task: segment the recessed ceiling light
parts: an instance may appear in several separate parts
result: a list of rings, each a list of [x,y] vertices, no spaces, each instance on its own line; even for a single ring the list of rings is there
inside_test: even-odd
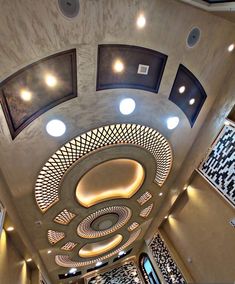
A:
[[[167,215],[163,218],[166,219],[168,218],[168,215]]]
[[[52,254],[50,253],[53,251],[49,250],[47,252],[48,254]]]
[[[96,267],[97,267],[102,265],[102,262],[100,261],[96,263]]]
[[[137,27],[141,29],[145,27],[146,23],[146,19],[143,14],[140,14],[137,19],[137,23],[136,21]]]
[[[189,104],[189,105],[193,105],[195,103],[195,99],[194,98],[190,99]]]
[[[6,230],[9,232],[14,231],[14,227],[13,226],[9,226]]]
[[[45,78],[45,80],[46,84],[50,87],[55,87],[57,85],[57,81],[56,77],[50,74],[47,74]]]
[[[184,190],[187,190],[188,186],[186,186],[185,185]]]
[[[65,276],[66,277],[69,275],[66,273]]]
[[[118,256],[122,256],[126,254],[125,251],[120,251],[118,254]]]
[[[75,268],[71,268],[69,271],[70,274],[73,274],[77,272],[77,269]]]
[[[27,262],[31,262],[33,260],[30,258],[25,261]]]
[[[121,73],[124,69],[124,65],[122,61],[118,59],[117,59],[114,64],[113,66],[113,70],[117,73]]]
[[[30,101],[32,97],[32,93],[29,91],[25,89],[22,89],[20,92],[21,99],[25,101]]]
[[[176,115],[175,117],[171,117],[167,119],[167,125],[168,129],[172,130],[173,129],[177,127],[179,123],[179,119]]]
[[[182,94],[185,92],[186,88],[185,86],[181,86],[179,89],[179,93]]]
[[[162,196],[164,194],[161,192],[160,191],[159,196]]]
[[[231,52],[234,50],[235,46],[234,44],[230,44],[228,48],[228,51]]]
[[[66,129],[66,128],[65,124],[62,121],[55,119],[47,123],[46,128],[47,131],[49,135],[54,136],[52,137],[57,137],[61,136],[65,133]]]
[[[132,113],[135,109],[135,107],[136,105],[134,100],[130,98],[125,98],[127,99],[123,99],[120,103],[119,107],[120,111],[123,115],[128,115]]]

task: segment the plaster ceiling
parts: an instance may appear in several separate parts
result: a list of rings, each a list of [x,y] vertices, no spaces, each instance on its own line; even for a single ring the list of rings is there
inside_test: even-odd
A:
[[[0,13],[0,31],[1,53],[0,76],[2,81],[23,67],[55,53],[75,48],[77,57],[77,97],[60,104],[33,120],[13,141],[2,109],[0,113],[0,155],[2,172],[18,214],[29,243],[36,249],[33,256],[52,283],[58,283],[58,274],[66,273],[71,266],[79,267],[84,275],[88,268],[94,267],[98,260],[112,261],[122,249],[127,250],[133,246],[132,254],[137,254],[153,217],[160,221],[165,207],[170,205],[166,199],[167,194],[172,197],[188,180],[197,160],[196,144],[201,128],[207,120],[210,110],[221,92],[226,75],[234,68],[235,57],[227,52],[227,46],[234,41],[234,25],[212,15],[176,1],[170,0],[144,1],[120,0],[80,1],[80,12],[78,17],[71,20],[64,18],[58,10],[57,1],[12,0],[3,3]],[[133,45],[151,49],[167,55],[168,57],[158,93],[144,90],[123,88],[96,91],[97,59],[97,52],[99,44],[120,44]],[[79,181],[88,173],[104,163],[117,159],[126,159],[137,162],[143,167],[145,179],[133,196],[128,199],[110,199],[87,208],[77,202],[75,192]],[[177,105],[168,99],[180,64],[186,66],[200,82],[207,94],[207,98],[192,128],[183,112]],[[131,132],[137,135],[136,141],[129,135],[125,141],[116,139],[114,144],[94,139],[99,145],[87,143],[89,150],[83,152],[77,146],[74,158],[60,153],[81,142],[84,136],[94,135],[96,129],[122,129],[121,125],[126,129],[133,127]],[[97,257],[84,259],[79,256],[79,250],[87,243],[92,244],[109,239],[118,234],[122,235],[123,239],[117,247]],[[45,129],[46,123],[53,118],[58,118],[64,121],[67,127],[66,134],[58,138],[48,136]],[[41,182],[47,179],[45,168],[52,167],[54,160],[66,159],[63,170],[50,186],[41,187]],[[118,108],[120,100],[127,96],[135,99],[137,108],[129,117],[121,115]],[[200,41],[195,48],[190,49],[186,45],[186,37],[193,26],[198,26],[202,33]],[[166,129],[166,119],[170,116],[178,116],[180,120],[179,126],[173,130]],[[141,12],[145,14],[147,22],[145,29],[137,29],[135,25],[136,19]],[[100,210],[109,217],[92,223],[100,217]],[[91,237],[95,233],[101,235],[84,239],[80,234],[86,234]],[[127,214],[128,223],[121,220],[121,214]],[[204,137],[205,141],[210,137],[208,132]],[[107,134],[102,137],[118,137]],[[37,226],[35,222],[41,220],[41,225]],[[101,236],[104,230],[110,231]],[[219,128],[218,122],[213,128]],[[140,133],[149,133],[147,137]],[[53,252],[47,255],[49,248]],[[185,169],[185,161],[189,162]],[[161,191],[164,196],[158,196]],[[80,226],[85,219],[87,222]],[[115,214],[119,214],[118,221]],[[104,222],[103,227],[98,224]],[[195,156],[190,156],[191,151]]]

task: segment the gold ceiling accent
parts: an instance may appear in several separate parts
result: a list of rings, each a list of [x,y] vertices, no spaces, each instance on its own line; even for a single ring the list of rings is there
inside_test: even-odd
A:
[[[61,247],[62,250],[69,251],[73,250],[77,245],[78,244],[73,242],[69,242],[67,243]]]
[[[147,218],[151,212],[153,207],[153,204],[150,205],[142,210],[140,213],[140,216],[144,218]]]
[[[134,230],[139,227],[139,223],[135,222],[134,222],[128,227],[128,231],[130,231],[130,232]]]
[[[68,255],[57,255],[55,256],[55,260],[56,264],[62,267],[70,267],[68,268],[75,267],[82,267],[91,265],[97,263],[98,261],[102,261],[112,257],[118,254],[119,252],[124,250],[132,244],[132,243],[136,241],[136,240],[139,236],[141,232],[141,229],[139,229],[131,234],[127,242],[122,245],[122,246],[108,254],[98,258],[86,261],[76,262],[77,261],[72,261]]]
[[[112,233],[116,231],[122,227],[130,220],[131,216],[131,211],[128,207],[124,206],[111,206],[99,210],[93,213],[88,216],[78,225],[77,232],[80,237],[85,238],[97,238],[105,236]],[[95,220],[101,216],[110,214],[112,213],[117,214],[119,218],[116,224],[109,228],[108,229],[96,231],[97,230],[92,229],[91,225],[93,222]]]
[[[65,233],[52,230],[48,230],[48,233],[47,234],[49,243],[53,245],[60,241],[61,240],[65,237]]]
[[[155,182],[160,186],[162,186],[166,179],[170,171],[172,163],[172,153],[170,145],[166,139],[158,132],[150,127],[133,124],[116,124],[98,128],[85,133],[70,141],[58,150],[46,163],[43,167],[37,179],[35,187],[35,196],[38,206],[42,212],[46,211],[59,200],[59,189],[60,183],[67,170],[76,162],[81,158],[94,151],[103,147],[110,146],[116,144],[128,144],[142,147],[151,153],[155,159],[157,165],[156,170]]]
[[[79,256],[83,258],[97,257],[98,256],[102,254],[104,254],[113,249],[121,243],[123,239],[122,235],[118,234],[106,240],[105,240],[93,243],[89,243],[82,247],[79,251]]]
[[[152,197],[151,193],[147,192],[144,193],[144,194],[137,199],[137,201],[140,205],[144,205],[147,201],[151,199]]]
[[[64,225],[68,225],[76,216],[75,214],[71,212],[66,209],[65,209],[62,211],[54,218],[54,222]]]
[[[122,198],[127,199],[132,197],[139,189],[144,182],[145,174],[144,169],[141,164],[134,160],[128,159],[114,159],[102,163],[96,166],[90,170],[82,177],[78,183],[76,190],[76,197],[79,203],[85,207],[90,207],[96,204],[104,201],[113,199],[118,198]]]

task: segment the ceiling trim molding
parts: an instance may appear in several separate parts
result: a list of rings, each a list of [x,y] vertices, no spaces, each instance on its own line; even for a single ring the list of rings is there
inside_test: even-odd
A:
[[[230,12],[235,11],[235,2],[221,3],[211,3],[211,4],[204,2],[206,1],[198,0],[179,0],[187,4],[189,4],[198,8],[200,8],[207,11],[212,12],[227,12],[225,11]]]

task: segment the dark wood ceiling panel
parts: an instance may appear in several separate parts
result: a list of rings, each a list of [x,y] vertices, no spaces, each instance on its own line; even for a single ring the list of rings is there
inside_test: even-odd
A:
[[[184,66],[180,64],[173,86],[170,95],[169,99],[173,102],[184,112],[190,123],[192,128],[194,124],[206,99],[207,96],[202,86],[197,78]],[[185,88],[185,91],[181,93],[180,90],[181,86]]]
[[[1,101],[7,122],[13,139],[30,123],[41,114],[53,107],[72,98],[76,97],[77,93],[77,83],[76,60],[76,49],[71,50],[55,54],[49,57],[43,59],[24,68],[3,81],[0,86],[1,97]],[[22,97],[22,91],[26,92],[26,101]],[[48,85],[47,80],[49,75],[52,82],[48,81],[53,85]]]
[[[225,3],[235,2],[234,0],[204,0],[202,1],[206,2],[210,4]]]
[[[125,88],[140,89],[148,91],[157,93],[158,92],[161,80],[164,70],[167,59],[167,55],[165,55],[154,50],[148,49],[141,47],[126,45],[106,44],[108,45],[99,45],[98,50],[97,84],[97,91],[106,89],[121,88]],[[121,61],[124,65],[124,69],[123,72],[117,73],[114,72],[113,67],[114,64],[117,59]],[[139,64],[149,66],[148,75],[137,74]]]

